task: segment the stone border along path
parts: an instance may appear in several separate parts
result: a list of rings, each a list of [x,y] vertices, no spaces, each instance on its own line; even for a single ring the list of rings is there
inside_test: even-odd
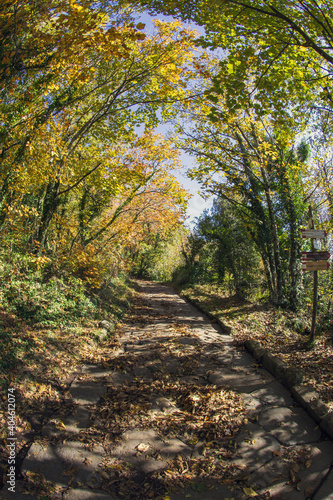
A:
[[[333,439],[333,414],[320,398],[314,387],[302,383],[304,378],[303,373],[289,366],[278,357],[273,355],[257,341],[253,340],[246,340],[244,346],[251,355],[279,381],[288,388],[294,398],[318,424],[320,428],[324,431]],[[222,331],[231,329],[225,326],[219,318],[204,310],[198,301],[190,299],[185,296],[184,298],[221,327]]]
[[[110,352],[110,358],[120,359],[127,354],[139,357],[144,354],[145,363],[132,366],[128,372],[107,369],[92,365],[83,366],[81,375],[72,384],[70,390],[73,401],[76,405],[75,412],[64,420],[62,430],[50,421],[42,430],[41,435],[32,445],[23,463],[21,473],[26,477],[35,474],[54,484],[55,492],[50,496],[39,496],[36,492],[32,495],[19,493],[24,483],[21,479],[17,481],[16,493],[8,492],[6,485],[0,493],[0,500],[23,500],[46,498],[69,500],[107,499],[112,500],[124,500],[103,491],[99,477],[101,464],[106,457],[125,458],[142,474],[166,468],[169,460],[181,455],[187,457],[200,456],[200,447],[186,443],[180,437],[163,440],[155,430],[130,428],[121,434],[118,446],[108,451],[98,442],[88,448],[80,440],[80,431],[98,427],[98,421],[90,422],[97,404],[108,389],[120,391],[134,380],[149,383],[159,372],[157,356],[149,359],[149,355],[161,342],[165,342],[172,323],[185,325],[189,333],[181,336],[183,351],[193,354],[195,345],[200,344],[201,354],[197,356],[197,368],[194,376],[182,376],[183,382],[200,384],[204,387],[210,384],[222,388],[227,386],[241,395],[249,418],[236,438],[237,448],[232,463],[244,470],[248,484],[259,494],[269,491],[276,500],[310,499],[317,500],[333,500],[333,444],[331,440],[308,414],[292,397],[289,391],[267,371],[259,367],[249,353],[238,350],[234,347],[232,337],[223,333],[222,329],[204,316],[194,307],[176,294],[172,288],[140,280],[140,290],[148,309],[156,314],[149,315],[143,323],[122,325],[120,338],[121,348],[116,352]],[[212,484],[204,491],[196,491],[190,488],[170,495],[170,500],[181,500],[188,498],[195,500],[245,500],[251,497],[251,492],[244,492],[243,483],[237,481],[229,486]],[[164,397],[152,398],[150,412],[160,412],[162,417],[175,410],[171,401]],[[290,468],[282,452],[288,450],[301,455],[306,453],[307,460],[303,467]],[[172,358],[165,368],[168,373],[177,375],[179,367],[176,360]],[[157,457],[153,458],[142,448],[145,444],[150,448],[158,451]]]

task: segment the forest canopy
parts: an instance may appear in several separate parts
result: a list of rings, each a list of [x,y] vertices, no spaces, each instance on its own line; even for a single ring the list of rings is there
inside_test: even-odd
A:
[[[330,233],[332,222],[332,79],[333,45],[331,2],[221,0],[217,2],[197,1],[107,1],[98,3],[88,0],[52,2],[3,2],[0,13],[2,43],[0,51],[1,105],[0,234],[4,256],[14,252],[30,256],[32,264],[48,276],[61,272],[73,274],[97,291],[108,275],[124,270],[172,279],[186,267],[189,274],[183,281],[206,280],[225,282],[239,295],[256,283],[275,305],[298,309],[311,275],[302,272],[301,253],[311,244],[302,242],[301,229],[310,223]],[[200,183],[203,195],[215,197],[213,210],[202,215],[191,234],[184,226],[189,195],[175,178],[175,171],[181,167],[180,150],[194,158],[187,175]],[[173,243],[178,250],[164,253],[175,263],[156,273],[151,267]],[[333,273],[321,273],[321,285],[329,308]],[[156,19],[146,28],[147,11],[153,16],[170,15],[172,23]],[[157,127],[169,125],[169,135],[161,134]],[[253,254],[254,268],[242,255]],[[264,280],[257,277],[258,261]]]

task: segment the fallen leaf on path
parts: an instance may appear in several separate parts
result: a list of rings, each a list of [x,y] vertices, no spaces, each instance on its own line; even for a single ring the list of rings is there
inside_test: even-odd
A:
[[[244,487],[243,490],[245,494],[251,497],[253,497],[258,496],[258,495],[253,489],[249,487],[249,488]]]
[[[300,466],[296,463],[292,463],[291,466],[291,470],[295,472],[296,473],[300,471]]]
[[[304,493],[305,493],[306,498],[308,498],[312,496],[315,490],[316,489],[312,486],[307,486],[305,489]]]
[[[137,446],[137,449],[138,451],[143,453],[147,451],[150,447],[150,445],[149,444],[141,443]]]
[[[294,482],[295,484],[296,480],[296,475],[295,473],[291,468],[290,473],[290,477],[293,483]]]

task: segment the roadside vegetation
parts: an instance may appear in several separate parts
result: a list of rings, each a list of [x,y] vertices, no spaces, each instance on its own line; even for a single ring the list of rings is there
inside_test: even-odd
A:
[[[32,431],[38,432],[53,413],[68,410],[69,400],[68,389],[75,375],[83,364],[102,363],[106,355],[106,349],[112,350],[114,343],[114,332],[118,324],[123,318],[131,302],[133,294],[133,286],[124,275],[109,278],[100,289],[88,290],[82,279],[65,273],[56,275],[36,268],[36,259],[8,253],[2,255],[0,274],[1,285],[0,338],[1,357],[0,366],[0,394],[1,402],[0,423],[2,431],[0,437],[1,446],[0,465],[4,467],[8,457],[5,443],[6,436],[7,392],[8,387],[14,387],[16,398],[16,427],[18,439],[18,461],[24,451],[24,445],[32,439]]]

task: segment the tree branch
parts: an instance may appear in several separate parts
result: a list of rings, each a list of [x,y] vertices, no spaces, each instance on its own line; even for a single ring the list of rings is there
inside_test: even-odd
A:
[[[102,163],[100,162],[92,169],[87,173],[80,178],[77,182],[68,188],[58,193],[58,196],[60,196],[70,191],[76,187],[86,178],[92,173],[99,168]]]

